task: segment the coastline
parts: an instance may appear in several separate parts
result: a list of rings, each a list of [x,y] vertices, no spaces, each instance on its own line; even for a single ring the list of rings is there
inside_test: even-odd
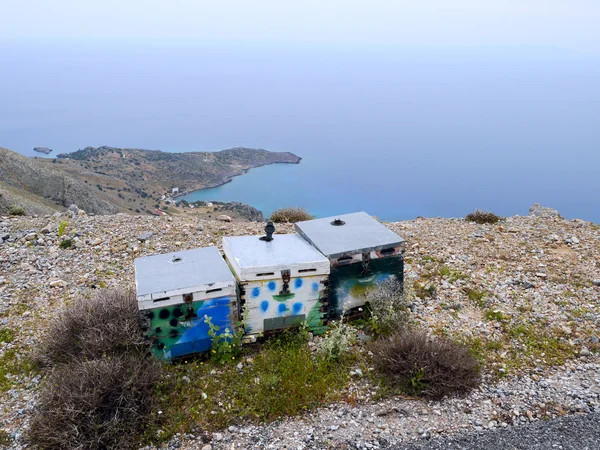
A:
[[[283,164],[298,165],[302,161],[302,157],[296,155],[299,161],[294,162],[271,162],[244,169],[239,173],[227,176],[222,182],[215,183],[206,187],[187,190],[185,190],[177,195],[172,197],[174,201],[181,198],[196,192],[204,191],[222,186],[232,182],[234,178],[241,176],[248,173],[252,169],[264,167],[277,164]]]

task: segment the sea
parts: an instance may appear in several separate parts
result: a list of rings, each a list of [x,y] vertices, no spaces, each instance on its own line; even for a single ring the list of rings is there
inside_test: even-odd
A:
[[[526,213],[533,202],[556,208],[565,217],[600,222],[600,55],[542,47],[412,47],[240,42],[1,41],[0,50],[0,145],[28,156],[41,156],[31,150],[36,146],[51,147],[55,154],[92,146],[133,147],[173,152],[218,150],[237,146],[292,152],[303,158],[299,165],[274,165],[253,169],[223,186],[186,195],[187,200],[240,201],[268,213],[283,206],[299,206],[322,218],[360,210],[389,221],[426,217],[461,217],[478,208],[506,216]]]

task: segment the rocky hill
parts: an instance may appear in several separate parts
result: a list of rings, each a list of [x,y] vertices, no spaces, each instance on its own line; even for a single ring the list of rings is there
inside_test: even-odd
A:
[[[24,209],[25,213],[36,214],[67,207],[72,204],[76,204],[90,213],[99,214],[109,214],[118,212],[118,208],[114,205],[98,196],[91,187],[60,170],[45,164],[38,159],[28,158],[6,149],[0,147],[0,193],[3,199],[0,203],[0,212],[7,213],[7,209],[12,205],[20,205]]]
[[[581,414],[600,410],[600,346],[600,226],[579,220],[565,220],[553,211],[536,207],[528,217],[512,217],[493,225],[481,225],[458,219],[425,219],[385,224],[406,239],[406,285],[412,300],[410,305],[412,320],[434,333],[467,342],[484,360],[484,379],[480,388],[466,397],[431,402],[400,396],[382,396],[378,386],[371,383],[367,365],[347,376],[349,386],[339,402],[294,418],[283,418],[268,425],[242,421],[213,435],[193,432],[176,436],[169,448],[248,448],[353,448],[391,448],[403,442],[468,431],[501,428],[572,414]],[[134,288],[134,257],[219,244],[223,235],[263,234],[262,223],[228,223],[191,216],[163,217],[118,215],[90,217],[86,215],[0,218],[0,328],[9,339],[0,340],[0,360],[15,361],[37,345],[43,325],[76,297],[89,297],[97,287]],[[35,392],[41,378],[29,372],[19,372],[13,363],[4,373],[4,391],[0,382],[0,428],[17,449],[35,402]],[[73,240],[73,247],[67,251],[58,245],[66,236]],[[57,232],[60,221],[69,221],[61,239]],[[292,225],[278,225],[278,232],[292,232]]]
[[[298,164],[302,158],[287,152],[272,152],[260,149],[236,148],[214,152],[171,153],[138,149],[124,149],[108,147],[89,147],[72,153],[60,154],[55,158],[27,158],[5,149],[1,149],[0,172],[0,190],[3,184],[11,187],[12,193],[5,191],[7,203],[23,205],[27,213],[42,214],[55,205],[66,207],[73,203],[89,213],[100,214],[123,212],[139,214],[152,214],[159,210],[168,210],[171,214],[179,212],[173,208],[172,199],[188,192],[217,186],[229,182],[233,177],[244,173],[251,168],[277,163]],[[244,209],[232,204],[230,208],[219,208],[220,212],[238,215]],[[247,208],[249,213],[241,215],[253,220],[259,215]],[[8,211],[0,201],[0,213]],[[209,214],[213,211],[192,211]]]

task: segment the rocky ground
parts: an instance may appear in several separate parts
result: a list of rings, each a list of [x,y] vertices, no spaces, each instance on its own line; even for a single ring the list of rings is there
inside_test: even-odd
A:
[[[430,402],[406,398],[378,400],[377,390],[362,371],[354,372],[355,381],[350,388],[353,401],[328,407],[299,417],[262,425],[242,424],[209,436],[177,436],[167,445],[172,448],[239,449],[264,448],[312,449],[333,448],[385,448],[405,442],[468,431],[510,427],[565,415],[600,411],[600,356],[597,352],[600,324],[600,226],[583,221],[563,219],[551,210],[536,208],[529,217],[512,217],[493,225],[479,225],[459,219],[426,219],[386,224],[406,239],[406,277],[413,294],[411,306],[413,319],[437,334],[449,335],[479,349],[485,365],[484,380],[479,390],[464,398]],[[264,224],[203,220],[196,217],[162,217],[117,215],[92,217],[74,211],[60,216],[0,218],[0,358],[19,360],[37,343],[45,324],[73,297],[93,295],[95,288],[134,288],[133,259],[139,256],[219,244],[223,235],[262,234]],[[0,429],[13,439],[10,445],[18,449],[40,377],[9,371],[0,385]],[[65,238],[72,238],[73,248],[64,250],[58,246]],[[60,221],[69,222],[61,238],[57,232]],[[280,225],[277,231],[292,232],[292,225]]]

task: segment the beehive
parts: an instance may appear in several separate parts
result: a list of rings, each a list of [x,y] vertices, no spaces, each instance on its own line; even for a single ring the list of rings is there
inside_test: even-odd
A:
[[[251,337],[258,334],[300,325],[305,322],[313,332],[322,332],[327,313],[326,286],[330,269],[328,260],[297,234],[273,235],[270,241],[255,236],[233,237],[223,237],[223,251],[240,287],[240,301],[246,335]]]
[[[331,319],[340,318],[343,314],[356,312],[365,304],[365,292],[385,280],[394,279],[403,284],[404,255],[404,240],[365,212],[343,215],[300,222],[295,225],[296,231],[324,255],[329,259],[331,266],[331,272],[328,298]]]
[[[153,339],[153,350],[157,356],[167,359],[178,358],[211,349],[212,338],[208,335],[209,326],[204,317],[209,317],[211,323],[220,327],[219,333],[224,332],[226,328],[233,330],[237,322],[239,314],[235,279],[217,248],[213,246],[204,248],[144,257],[135,260],[136,283],[138,306],[146,320],[148,336]]]

